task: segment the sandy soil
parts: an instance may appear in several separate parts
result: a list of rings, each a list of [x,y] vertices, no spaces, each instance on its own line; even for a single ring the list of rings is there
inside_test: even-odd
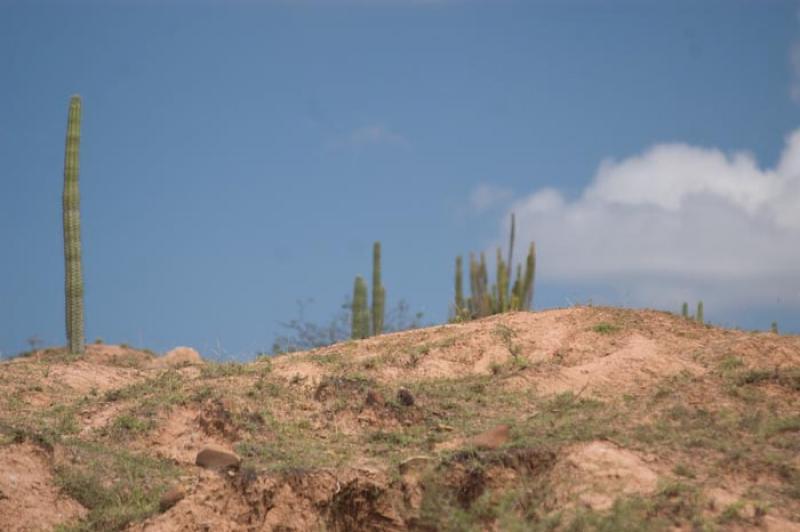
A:
[[[509,516],[537,526],[558,515],[562,526],[579,517],[589,524],[620,511],[619,501],[634,501],[629,519],[686,530],[703,518],[721,530],[800,530],[800,391],[800,338],[706,327],[664,312],[584,307],[533,313],[512,313],[471,322],[391,334],[241,365],[204,362],[191,348],[180,348],[163,357],[121,346],[91,345],[83,359],[73,359],[54,348],[0,364],[0,530],[39,530],[128,511],[132,515],[112,527],[134,530],[427,530],[463,526],[442,521],[460,515],[478,529],[501,530]],[[77,471],[103,466],[93,478],[105,489],[131,496],[124,477],[141,473],[141,485],[150,490],[139,508],[86,508],[77,502],[76,486],[59,480],[68,466]],[[241,468],[215,472],[194,465],[198,451],[208,445],[217,445],[243,455]],[[183,494],[173,507],[158,509],[158,496],[172,485]],[[131,474],[130,456],[153,460],[172,475],[156,482],[157,466],[147,462]],[[482,432],[505,426],[497,444],[476,446]],[[96,451],[117,461],[109,465],[79,457]],[[635,510],[636,500],[648,500],[648,511]],[[480,513],[487,506],[505,510]],[[449,507],[447,518],[435,513]]]

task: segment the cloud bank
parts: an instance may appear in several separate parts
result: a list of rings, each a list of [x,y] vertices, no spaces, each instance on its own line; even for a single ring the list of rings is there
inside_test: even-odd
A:
[[[538,279],[547,282],[586,283],[607,283],[623,289],[633,304],[675,307],[680,301],[704,298],[722,306],[786,305],[800,308],[800,129],[788,136],[782,156],[774,168],[762,169],[749,153],[729,153],[681,144],[658,144],[643,153],[620,161],[606,160],[601,163],[591,183],[572,201],[554,189],[542,189],[516,202],[510,210],[516,213],[521,241],[536,240],[539,257]]]

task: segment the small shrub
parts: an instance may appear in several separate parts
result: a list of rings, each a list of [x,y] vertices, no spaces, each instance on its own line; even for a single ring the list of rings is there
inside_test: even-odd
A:
[[[600,334],[610,335],[620,330],[620,327],[606,322],[601,322],[593,327],[592,330],[597,333]]]

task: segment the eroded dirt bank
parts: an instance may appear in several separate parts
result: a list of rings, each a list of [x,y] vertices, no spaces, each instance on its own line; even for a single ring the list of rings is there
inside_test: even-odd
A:
[[[548,530],[637,529],[800,530],[800,337],[742,332],[703,326],[663,312],[584,307],[534,313],[514,313],[472,322],[392,334],[244,364],[218,364],[201,360],[188,348],[163,357],[121,346],[92,345],[83,359],[72,359],[59,350],[46,350],[0,364],[0,530],[150,530]],[[197,466],[198,453],[206,447],[222,451]]]

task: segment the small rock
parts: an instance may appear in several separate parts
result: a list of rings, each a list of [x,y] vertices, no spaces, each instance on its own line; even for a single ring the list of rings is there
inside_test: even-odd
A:
[[[179,486],[174,486],[167,490],[161,497],[159,503],[159,508],[161,512],[165,512],[174,506],[185,497],[185,494]]]
[[[506,424],[502,424],[495,427],[473,437],[469,440],[469,444],[479,449],[488,450],[493,450],[498,448],[505,444],[509,440],[510,430],[510,426]]]
[[[433,458],[423,455],[419,455],[410,457],[402,461],[398,466],[400,474],[405,475],[412,472],[418,472],[426,468],[431,462]]]
[[[369,390],[366,395],[365,400],[365,404],[368,406],[382,407],[385,403],[383,396],[379,393],[373,390]]]
[[[209,469],[218,470],[235,469],[239,467],[241,460],[239,456],[231,450],[215,445],[208,445],[199,452],[196,458],[196,465]]]
[[[397,392],[397,399],[400,404],[404,406],[413,406],[415,402],[414,397],[408,389],[404,387],[400,387]]]

